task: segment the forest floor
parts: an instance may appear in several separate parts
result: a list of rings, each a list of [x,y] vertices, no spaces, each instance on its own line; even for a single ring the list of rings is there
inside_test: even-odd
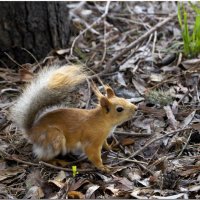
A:
[[[57,198],[108,198],[171,199],[177,199],[200,198],[200,80],[200,57],[188,58],[182,53],[182,38],[177,16],[177,2],[83,2],[68,4],[72,18],[73,31],[68,49],[53,50],[44,60],[30,64],[26,63],[15,70],[0,66],[1,99],[0,108],[0,198]],[[102,150],[103,163],[113,167],[111,174],[103,173],[95,169],[85,157],[66,156],[65,160],[71,161],[69,168],[64,168],[37,161],[32,152],[32,146],[25,138],[22,133],[9,118],[9,110],[15,102],[25,84],[30,81],[40,68],[53,63],[66,64],[74,63],[83,65],[91,69],[92,75],[98,74],[104,84],[109,84],[115,91],[117,95],[129,99],[132,103],[139,105],[139,109],[133,118],[115,129],[114,137],[108,139],[110,144],[113,139],[116,143],[114,150],[109,151]],[[89,82],[79,89],[74,96],[73,106],[83,108],[90,108],[94,106],[96,101]],[[193,12],[190,11],[189,21],[193,24]],[[102,89],[101,84],[92,76],[98,87]],[[78,167],[72,171],[72,166]]]

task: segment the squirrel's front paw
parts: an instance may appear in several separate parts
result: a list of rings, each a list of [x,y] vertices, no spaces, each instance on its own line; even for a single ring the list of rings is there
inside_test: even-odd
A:
[[[100,170],[106,173],[110,173],[111,172],[111,168],[105,165],[102,166],[98,168],[100,169]]]

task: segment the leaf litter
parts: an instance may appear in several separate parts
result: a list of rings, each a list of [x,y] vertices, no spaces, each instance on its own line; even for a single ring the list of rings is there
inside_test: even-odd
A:
[[[73,31],[70,41],[69,48],[54,50],[39,63],[26,63],[17,70],[6,68],[1,63],[0,68],[0,82],[1,96],[0,108],[1,112],[0,119],[0,198],[47,198],[51,199],[60,198],[93,198],[118,198],[161,199],[200,198],[200,112],[199,57],[192,59],[185,58],[177,45],[181,37],[181,33],[178,25],[177,16],[172,14],[177,11],[177,2],[69,2],[65,4],[69,7],[72,18],[71,22]],[[138,105],[139,109],[133,119],[119,126],[116,130],[114,137],[108,139],[109,144],[115,141],[113,150],[109,151],[102,150],[102,157],[104,162],[113,167],[111,174],[105,174],[94,169],[87,159],[69,155],[63,158],[70,161],[70,165],[65,169],[38,162],[32,153],[31,146],[20,131],[9,119],[9,109],[14,103],[15,99],[20,93],[25,84],[30,81],[40,68],[51,63],[78,63],[86,66],[94,72],[91,76],[95,82],[99,84],[93,75],[98,74],[102,81],[114,88],[117,94],[128,99]],[[68,98],[73,107],[90,108],[95,106],[96,100],[90,91],[90,84],[85,84],[74,94]],[[74,176],[71,166],[78,166]]]

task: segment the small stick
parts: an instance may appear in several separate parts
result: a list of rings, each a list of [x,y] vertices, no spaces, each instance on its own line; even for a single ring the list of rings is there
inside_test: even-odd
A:
[[[137,163],[138,165],[138,163],[142,164],[146,164],[147,166],[147,163],[140,161],[139,161],[135,159],[128,159],[130,160],[126,160],[133,163]],[[117,159],[121,160],[125,159],[123,157],[119,157],[115,156],[117,157],[108,155],[109,158]],[[117,164],[115,163],[112,165],[111,163],[111,166],[113,166],[117,165],[118,163]]]
[[[36,58],[30,51],[25,48],[20,48],[25,51],[33,57],[33,58],[40,68],[41,69],[42,68],[39,62]]]
[[[98,67],[100,64],[101,66],[104,61],[107,53],[107,49],[106,38],[106,26],[105,17],[104,20],[104,40],[103,38],[104,50],[103,55],[101,60],[96,67]]]
[[[190,92],[188,88],[187,91],[184,95],[177,103],[179,105],[185,98],[189,93]]]
[[[69,172],[73,172],[71,168],[67,168],[61,167],[56,166],[42,161],[40,161],[39,164],[44,165],[51,168],[58,169],[56,170],[61,170]],[[89,172],[96,171],[96,169],[77,169],[77,172]]]
[[[141,167],[148,172],[153,175],[156,173],[151,170],[147,168],[147,167],[140,163],[135,163],[137,164]]]
[[[5,158],[9,160],[13,160],[19,163],[21,163],[32,166],[40,166],[38,164],[26,161],[20,160],[20,159],[13,156],[1,150],[0,151],[1,153],[5,155]]]
[[[178,155],[177,158],[179,158],[187,146],[189,142],[192,132],[190,132],[190,134],[186,142],[181,151]]]
[[[179,123],[177,120],[176,120],[171,108],[168,104],[167,106],[164,106],[164,109],[165,111],[170,124],[175,131],[178,127]]]
[[[157,31],[155,31],[154,36],[152,50],[152,60],[153,58],[152,67],[153,67],[155,59],[155,55],[154,57],[155,51],[155,47],[157,39]]]
[[[146,133],[144,133],[140,134],[142,133],[128,132],[118,131],[114,131],[115,134],[123,135],[132,136],[139,137],[152,136],[152,134]]]
[[[5,55],[14,63],[20,67],[21,67],[21,65],[11,57],[8,53],[4,52]]]

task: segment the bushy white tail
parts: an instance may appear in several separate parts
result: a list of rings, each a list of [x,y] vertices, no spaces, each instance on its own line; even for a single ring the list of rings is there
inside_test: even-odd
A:
[[[11,114],[12,120],[16,123],[18,127],[22,129],[26,132],[31,128],[35,120],[38,113],[44,108],[58,104],[62,100],[66,97],[67,93],[73,91],[75,87],[86,79],[87,75],[83,67],[79,66],[65,66],[67,65],[61,67],[57,66],[53,66],[46,68],[39,72],[37,77],[32,81],[30,85],[28,85],[14,105],[11,110]]]

